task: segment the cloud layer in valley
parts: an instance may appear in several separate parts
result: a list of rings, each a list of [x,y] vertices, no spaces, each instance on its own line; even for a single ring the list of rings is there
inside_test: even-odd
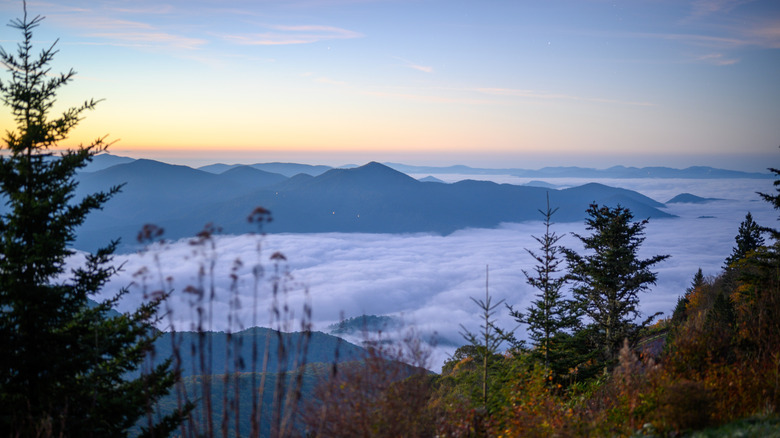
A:
[[[277,297],[277,308],[287,307],[292,317],[287,329],[298,330],[304,302],[313,307],[313,328],[321,331],[340,319],[366,314],[399,316],[426,339],[438,338],[430,366],[435,371],[462,341],[459,324],[476,331],[480,323],[478,309],[469,297],[484,298],[486,269],[489,265],[489,287],[492,297],[525,310],[535,293],[526,283],[522,270],[532,270],[533,262],[525,249],[535,250],[538,245],[532,238],[545,233],[541,222],[505,224],[496,229],[468,229],[444,236],[422,234],[404,235],[374,234],[294,234],[223,236],[215,238],[213,251],[209,245],[196,246],[182,240],[144,254],[119,255],[116,259],[124,268],[104,290],[104,297],[124,286],[133,284],[118,308],[123,312],[134,308],[143,299],[142,276],[134,275],[146,268],[147,292],[163,288],[174,290],[170,299],[171,317],[161,324],[167,328],[171,320],[179,331],[196,327],[195,295],[183,292],[189,284],[197,286],[199,267],[204,267],[204,286],[214,282],[215,298],[205,309],[212,314],[205,328],[234,331],[252,325],[275,326],[269,310],[275,305],[270,280],[275,274],[275,263],[268,258],[279,250],[287,260],[278,260],[280,271],[291,273]],[[749,210],[761,225],[776,226],[777,213],[754,192],[773,190],[770,180],[614,180],[602,182],[633,189],[664,202],[682,192],[724,200],[702,204],[670,204],[666,209],[680,218],[651,221],[646,229],[646,239],[640,255],[671,254],[671,258],[657,265],[658,283],[641,296],[641,309],[646,315],[660,311],[668,315],[700,266],[705,275],[716,275],[732,249],[738,226]],[[587,233],[582,223],[556,223],[552,230],[564,236],[561,243],[581,252],[581,248],[569,232]],[[496,314],[501,326],[509,329],[517,325],[503,308]],[[264,268],[264,277],[255,295],[253,268],[260,262]],[[236,273],[235,295],[231,295],[231,272]],[[569,185],[576,181],[550,180],[555,185]],[[520,326],[516,335],[525,339],[525,330]],[[210,260],[215,260],[214,274],[210,276]],[[258,313],[253,312],[256,295]]]

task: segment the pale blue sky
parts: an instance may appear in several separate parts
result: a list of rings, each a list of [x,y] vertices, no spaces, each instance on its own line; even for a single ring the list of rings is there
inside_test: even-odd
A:
[[[66,0],[54,2],[28,1],[28,13],[47,17],[35,35],[41,45],[60,39],[55,71],[74,67],[80,75],[59,97],[70,106],[90,97],[105,99],[73,135],[80,142],[106,133],[119,140],[113,153],[183,161],[260,161],[287,160],[331,164],[374,160],[447,165],[457,163],[496,167],[539,167],[545,165],[666,165],[678,168],[696,164],[755,170],[779,163],[780,124],[780,2],[774,0],[492,1],[411,1],[329,0],[251,1]],[[22,15],[22,1],[1,1],[0,18],[5,22]],[[0,29],[0,45],[12,51],[20,34],[7,26]],[[6,110],[0,117],[0,124],[11,126]]]

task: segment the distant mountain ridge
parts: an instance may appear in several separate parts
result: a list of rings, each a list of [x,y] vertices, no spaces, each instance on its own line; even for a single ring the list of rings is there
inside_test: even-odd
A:
[[[129,163],[136,160],[134,158],[118,156],[106,153],[95,155],[91,162],[79,172],[96,172],[116,165]]]
[[[521,177],[557,178],[655,178],[711,179],[716,178],[773,178],[772,173],[739,171],[703,166],[692,166],[682,169],[659,166],[646,167],[614,166],[604,169],[587,168],[574,166],[546,167],[537,170],[514,168],[480,168],[463,165],[443,166],[418,166],[399,163],[385,162],[383,165],[407,174],[450,174],[473,175],[509,175]],[[271,162],[246,165],[217,163],[200,167],[196,169],[216,174],[220,174],[232,169],[243,166],[291,177],[302,173],[316,177],[335,167],[323,165],[314,165],[294,163]],[[135,159],[105,153],[96,156],[84,172],[93,172],[119,164],[125,164]],[[337,167],[343,169],[361,167],[353,164]]]
[[[259,163],[247,165],[234,164],[230,165],[219,163],[200,167],[198,169],[211,173],[220,174],[238,167],[249,167],[271,173],[280,174],[287,177],[291,177],[301,173],[313,176],[317,176],[331,169],[331,166],[319,165],[313,165],[293,163],[287,163],[273,162],[271,163]]]
[[[408,165],[397,163],[384,163],[390,167],[408,174],[447,174],[480,175],[510,175],[519,177],[548,178],[669,178],[694,179],[737,178],[773,178],[772,173],[747,172],[721,169],[703,166],[694,166],[683,169],[677,169],[665,167],[635,167],[615,166],[605,169],[599,169],[576,167],[546,167],[536,170],[509,168],[496,169],[488,168],[477,168],[461,165],[442,167]]]
[[[119,184],[125,184],[121,193],[108,202],[103,209],[91,215],[77,234],[76,248],[92,251],[112,239],[121,238],[120,251],[132,251],[138,248],[135,237],[144,224],[152,223],[165,229],[165,239],[176,239],[193,236],[208,223],[214,223],[226,233],[237,234],[253,231],[245,218],[258,205],[272,211],[273,222],[265,225],[262,231],[303,233],[312,232],[425,233],[448,234],[464,228],[492,228],[504,222],[517,222],[541,219],[538,210],[544,207],[548,192],[552,205],[559,208],[555,220],[561,222],[582,221],[590,203],[627,207],[639,218],[665,218],[673,216],[661,210],[665,205],[636,192],[593,183],[567,189],[501,184],[485,181],[466,180],[451,184],[421,182],[403,173],[376,162],[348,169],[330,169],[315,177],[302,172],[290,178],[248,166],[234,166],[218,174],[188,167],[140,159],[108,167],[98,171],[80,173],[76,198]]]

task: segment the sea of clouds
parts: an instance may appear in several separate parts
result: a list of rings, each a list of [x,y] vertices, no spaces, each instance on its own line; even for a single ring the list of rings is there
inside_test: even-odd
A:
[[[463,345],[462,327],[476,332],[481,324],[479,308],[470,298],[485,299],[487,271],[490,296],[524,311],[536,293],[526,282],[523,270],[531,272],[535,264],[525,249],[536,250],[539,244],[532,237],[545,234],[542,222],[506,223],[495,229],[465,229],[446,236],[423,234],[360,234],[340,233],[219,236],[197,246],[186,240],[155,246],[143,253],[117,255],[115,261],[123,267],[97,298],[107,298],[124,286],[130,289],[117,308],[121,311],[131,311],[155,290],[172,291],[166,307],[171,311],[159,324],[164,329],[191,330],[201,321],[207,330],[235,331],[254,325],[299,330],[305,304],[312,307],[311,322],[315,330],[327,331],[328,326],[342,319],[363,315],[388,315],[400,318],[408,328],[390,330],[382,336],[400,340],[410,328],[424,340],[432,352],[428,368],[437,371],[458,345]],[[682,192],[724,200],[701,204],[669,204],[665,210],[679,218],[650,220],[640,257],[668,254],[672,257],[654,267],[659,281],[641,296],[641,311],[647,315],[662,311],[667,317],[699,268],[707,275],[717,275],[732,248],[739,225],[749,210],[759,224],[777,227],[778,214],[754,192],[774,193],[771,180],[743,179],[711,180],[655,179],[598,180],[600,183],[635,190],[663,203]],[[555,223],[551,230],[562,236],[561,245],[583,252],[572,232],[587,234],[583,223]],[[494,317],[505,330],[515,328],[518,339],[526,338],[525,330],[510,317],[505,305],[500,305]],[[186,292],[188,286],[202,286],[206,291],[202,314],[199,318],[197,295]],[[592,180],[548,179],[549,183],[562,187],[576,186]],[[529,180],[506,176],[487,177],[494,181],[521,184]],[[463,179],[463,175],[436,175],[447,182]],[[275,252],[283,253],[286,259],[269,260]],[[68,262],[75,266],[84,256],[78,254]],[[361,335],[352,335],[349,340],[360,343]],[[280,309],[282,318],[274,317],[273,308]],[[274,299],[274,278],[279,288]]]

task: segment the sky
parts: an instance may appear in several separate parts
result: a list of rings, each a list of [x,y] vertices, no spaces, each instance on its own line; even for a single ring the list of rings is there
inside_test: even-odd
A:
[[[43,49],[59,37],[53,72],[74,68],[79,74],[58,96],[62,110],[91,98],[104,99],[73,133],[67,147],[108,134],[114,154],[189,164],[283,161],[336,165],[359,164],[373,160],[413,164],[535,168],[550,165],[578,165],[590,167],[664,165],[677,168],[697,164],[759,172],[777,158],[780,141],[780,3],[775,0],[568,0],[528,1],[384,0],[60,0],[27,2],[28,14],[47,17],[34,34],[35,46]],[[1,0],[0,22],[22,16],[22,1]],[[0,46],[13,51],[21,33],[2,25]],[[0,113],[0,128],[9,129],[14,125],[7,110]]]
[[[149,292],[160,288],[174,290],[167,307],[170,311],[160,327],[166,329],[172,324],[179,330],[189,330],[197,324],[192,295],[182,292],[189,285],[197,285],[199,268],[215,261],[213,278],[216,296],[208,311],[213,312],[213,329],[235,331],[254,325],[277,327],[271,316],[273,301],[270,281],[275,271],[269,256],[278,251],[286,255],[279,272],[289,272],[276,307],[288,306],[289,330],[298,330],[304,303],[311,305],[313,329],[326,332],[331,323],[365,314],[394,316],[404,323],[404,328],[385,331],[385,338],[402,339],[412,328],[424,341],[432,340],[430,369],[439,372],[442,363],[463,343],[460,324],[475,332],[480,326],[480,312],[470,298],[484,299],[487,266],[489,273],[489,290],[494,303],[502,300],[522,311],[530,305],[535,292],[526,282],[523,270],[531,271],[535,263],[526,250],[539,248],[533,237],[545,234],[542,222],[508,223],[494,229],[465,229],[446,236],[427,234],[375,234],[341,233],[222,236],[215,239],[214,247],[191,245],[185,239],[148,252],[117,255],[114,261],[124,267],[100,293],[107,298],[124,286],[130,290],[118,307],[122,311],[134,310],[143,299],[143,284]],[[777,212],[754,192],[775,193],[772,179],[683,180],[635,179],[600,181],[635,190],[664,202],[683,192],[722,200],[703,204],[668,204],[666,210],[678,218],[651,220],[645,229],[645,238],[638,255],[643,259],[666,253],[671,257],[652,267],[658,282],[639,294],[641,312],[647,316],[662,311],[667,318],[700,267],[706,277],[717,275],[734,246],[739,225],[749,210],[758,224],[777,227]],[[589,235],[582,222],[553,224],[552,231],[563,237],[558,243],[581,253],[583,249],[570,232]],[[516,337],[526,339],[525,327],[518,325],[502,305],[494,315],[500,327],[507,330],[517,328]],[[254,265],[263,265],[265,274],[254,296]],[[581,185],[581,180],[552,180],[556,185]],[[231,289],[231,273],[236,275],[235,288]],[[359,344],[362,336],[347,338]],[[83,254],[71,260],[74,265]]]

